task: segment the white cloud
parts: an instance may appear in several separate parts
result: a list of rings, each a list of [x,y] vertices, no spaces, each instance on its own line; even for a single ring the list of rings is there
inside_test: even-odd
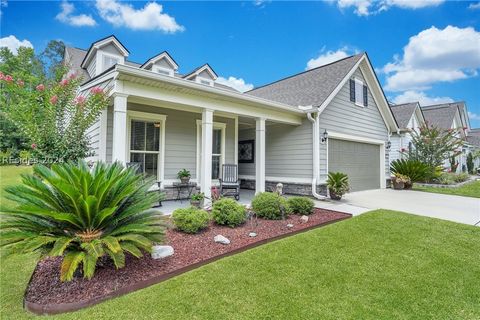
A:
[[[25,39],[21,41],[17,39],[14,35],[9,35],[11,36],[5,37],[0,39],[0,47],[6,47],[14,54],[18,53],[17,52],[19,47],[26,47],[33,48],[33,46],[30,41],[29,41]]]
[[[471,77],[477,75],[480,67],[480,33],[471,27],[463,28],[448,26],[444,30],[433,27],[422,31],[409,39],[409,43],[403,49],[403,56],[394,56],[394,61],[384,66],[383,70],[387,75],[385,90],[392,91],[415,90],[424,90],[430,88],[433,83],[440,82],[450,82]]]
[[[218,83],[226,85],[236,89],[237,90],[241,92],[245,92],[250,90],[254,88],[254,84],[247,83],[241,78],[237,78],[231,76],[227,79],[223,77],[218,77],[216,81]]]
[[[413,102],[418,102],[422,105],[431,105],[443,103],[453,102],[454,100],[449,97],[431,97],[424,93],[425,92],[419,91],[410,90],[394,97],[392,101],[397,104]]]
[[[307,65],[306,70],[307,70],[327,64],[344,58],[356,53],[357,53],[357,51],[352,50],[347,47],[343,47],[335,51],[330,50],[325,52],[325,48],[322,48],[321,53],[315,58],[310,59],[307,63]]]
[[[480,9],[480,2],[476,2],[478,3],[470,3],[468,7],[468,9],[475,10],[476,10]]]
[[[480,120],[480,114],[477,114],[469,111],[468,114],[470,120]]]
[[[174,17],[162,12],[163,10],[163,6],[154,2],[149,2],[141,9],[135,9],[132,5],[123,3],[116,0],[96,0],[96,7],[101,17],[108,22],[118,27],[123,26],[135,30],[159,30],[168,33],[173,33],[183,31],[185,28],[177,23]]]
[[[56,19],[60,21],[69,25],[76,26],[95,26],[96,22],[91,15],[82,14],[78,15],[73,15],[74,9],[75,11],[75,6],[67,1],[63,1],[60,6],[61,6],[62,11],[57,14]]]
[[[354,9],[354,13],[360,16],[367,16],[372,14],[376,14],[380,12],[385,11],[392,7],[396,7],[404,9],[418,9],[428,7],[437,6],[443,3],[446,0],[384,0],[380,1],[372,0],[337,0],[337,6],[342,9],[353,7]]]

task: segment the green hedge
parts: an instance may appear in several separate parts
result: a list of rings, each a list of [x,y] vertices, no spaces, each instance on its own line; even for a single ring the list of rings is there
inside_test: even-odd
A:
[[[283,197],[275,193],[263,192],[256,195],[252,201],[252,208],[259,218],[260,217],[273,220],[282,219],[282,210],[283,212],[283,217],[289,216],[287,215],[291,213],[291,210],[286,199]]]
[[[207,227],[210,219],[210,217],[207,211],[193,207],[177,209],[173,212],[172,216],[173,222],[176,228],[184,232],[189,233],[196,233],[203,229]]]
[[[310,215],[313,211],[314,207],[314,203],[312,199],[305,197],[295,196],[297,197],[292,197],[288,198],[287,202],[290,208],[292,213],[302,215]]]
[[[244,206],[238,203],[234,200],[230,198],[223,198],[213,203],[212,214],[213,220],[217,223],[221,225],[226,225],[232,227],[238,226],[246,221],[246,210]]]

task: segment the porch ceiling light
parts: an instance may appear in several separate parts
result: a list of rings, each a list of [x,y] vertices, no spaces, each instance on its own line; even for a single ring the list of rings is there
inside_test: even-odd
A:
[[[327,141],[328,137],[328,133],[326,129],[325,130],[321,139],[321,142],[324,143]]]
[[[160,122],[154,122],[154,127],[156,128],[160,128],[161,125]]]

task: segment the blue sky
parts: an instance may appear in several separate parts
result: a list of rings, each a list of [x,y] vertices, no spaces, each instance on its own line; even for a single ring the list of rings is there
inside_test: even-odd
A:
[[[448,101],[466,100],[472,127],[480,127],[480,20],[480,2],[428,0],[332,0],[325,2],[278,2],[274,1],[186,2],[154,2],[103,0],[85,2],[75,1],[1,1],[1,46],[8,46],[14,49],[20,44],[32,46],[40,52],[50,39],[61,39],[68,45],[86,49],[93,41],[114,33],[130,51],[129,60],[141,63],[162,50],[168,50],[180,66],[180,72],[186,72],[208,61],[223,81],[244,90],[273,81],[360,51],[367,51],[389,99],[396,102],[419,100],[425,104]]]

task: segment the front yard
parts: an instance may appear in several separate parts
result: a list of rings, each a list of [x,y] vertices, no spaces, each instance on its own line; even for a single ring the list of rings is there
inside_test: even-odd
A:
[[[480,248],[480,228],[384,210],[378,210],[348,220],[271,243],[215,262],[167,281],[78,312],[61,315],[57,319],[117,319],[124,318],[147,319],[155,318],[170,319],[210,319],[215,318],[238,319],[424,319],[478,319],[480,315],[480,267],[478,263]],[[25,319],[35,317],[22,309],[23,293],[35,264],[31,255],[1,261],[0,283],[1,319]],[[0,168],[2,188],[18,179],[14,176],[26,168]]]
[[[436,187],[414,186],[413,190],[428,192],[445,194],[463,196],[471,197],[480,198],[480,180],[475,181],[456,188],[454,187],[450,187],[444,188]]]

